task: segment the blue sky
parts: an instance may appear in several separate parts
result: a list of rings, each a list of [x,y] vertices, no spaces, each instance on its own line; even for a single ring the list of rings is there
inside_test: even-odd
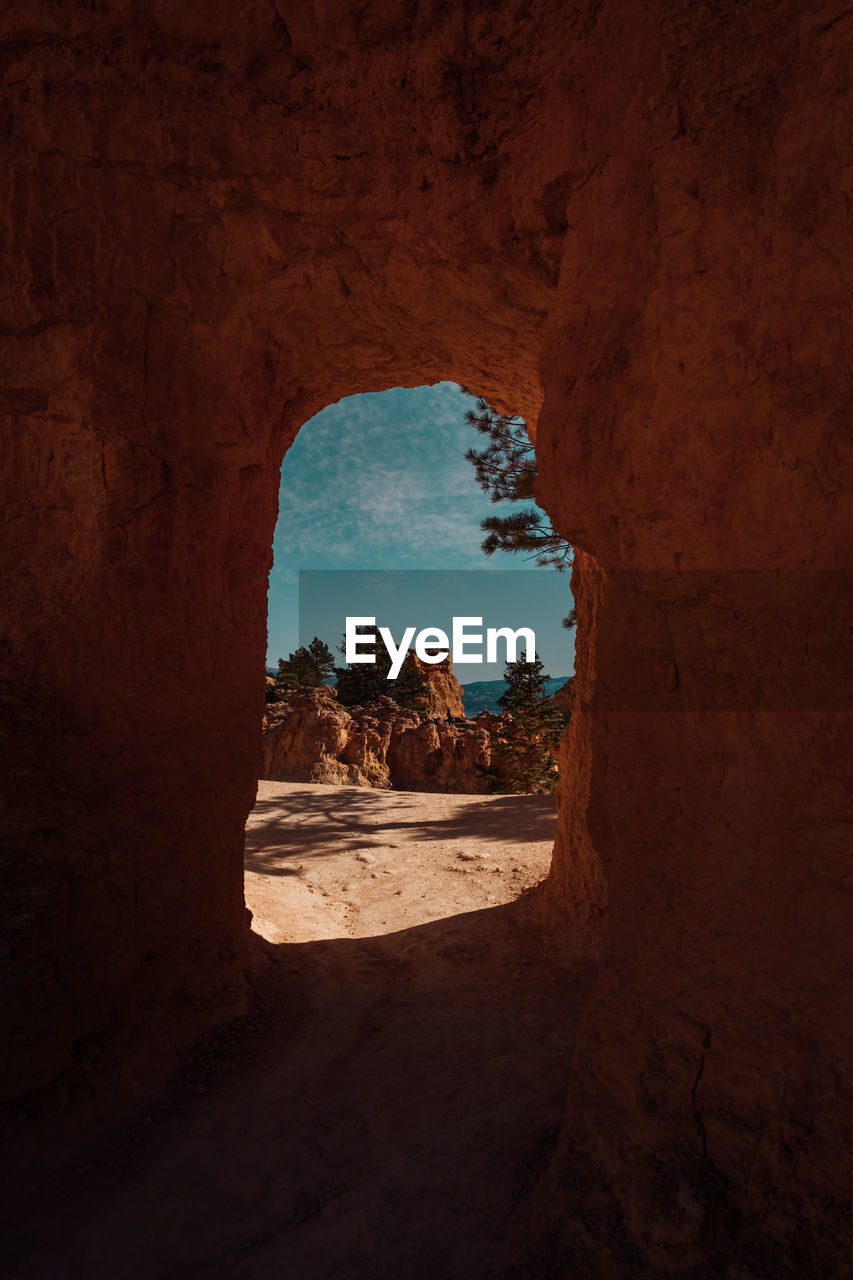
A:
[[[304,425],[284,460],[269,593],[268,661],[271,666],[298,645],[298,572],[302,569],[464,569],[529,571],[535,567],[523,558],[500,553],[487,558],[480,549],[480,521],[485,515],[512,510],[508,505],[494,506],[480,489],[464,450],[483,441],[463,419],[471,402],[453,383],[411,389],[395,388],[378,394],[350,396],[328,407]],[[568,575],[553,574],[554,610],[557,623],[571,605]],[[571,672],[570,634],[562,631],[568,652],[562,670],[547,666],[554,677]],[[465,672],[464,680],[490,678]]]

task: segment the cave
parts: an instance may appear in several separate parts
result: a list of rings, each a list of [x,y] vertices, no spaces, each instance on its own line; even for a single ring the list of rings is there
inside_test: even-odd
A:
[[[242,1009],[249,932],[242,892],[243,828],[255,797],[269,571],[281,456],[303,422],[340,395],[448,378],[525,417],[536,439],[540,502],[577,553],[575,709],[561,764],[558,833],[540,927],[601,931],[601,950],[566,1071],[566,1107],[552,1160],[530,1193],[518,1276],[763,1278],[849,1275],[849,913],[851,689],[849,407],[850,11],[819,4],[623,5],[373,0],[338,14],[310,0],[212,5],[34,3],[3,15],[4,121],[12,164],[0,202],[3,274],[3,705],[6,766],[2,1088],[10,1150],[26,1154],[26,1135],[71,1151],[168,1075],[196,1036]]]

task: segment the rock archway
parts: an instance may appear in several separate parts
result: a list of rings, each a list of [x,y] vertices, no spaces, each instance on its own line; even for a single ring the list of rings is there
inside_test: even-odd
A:
[[[830,1274],[845,1235],[839,1097],[847,1047],[839,997],[849,944],[840,905],[850,806],[841,768],[850,744],[848,630],[840,615],[850,563],[847,353],[849,18],[814,6],[529,5],[370,4],[341,15],[311,3],[202,6],[37,4],[4,17],[5,109],[15,160],[3,207],[5,703],[12,751],[6,1025],[15,1028],[2,1085],[7,1099],[45,1087],[116,1038],[180,1042],[239,1001],[246,928],[241,892],[242,829],[255,789],[268,570],[281,454],[303,421],[339,395],[452,377],[536,422],[542,502],[580,550],[578,709],[567,748],[560,832],[549,890],[552,929],[607,910],[607,943],[576,1059],[563,1144],[537,1208],[539,1231],[561,1255],[594,1266],[699,1275],[717,1257],[740,1256],[756,1276],[807,1260]]]

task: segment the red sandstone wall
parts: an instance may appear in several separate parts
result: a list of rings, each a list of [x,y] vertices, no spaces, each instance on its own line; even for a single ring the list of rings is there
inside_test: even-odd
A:
[[[476,104],[461,105],[469,53],[462,19],[423,16],[409,87],[402,83],[398,37],[408,17],[376,30],[360,64],[354,53],[346,80],[306,8],[303,57],[271,6],[161,7],[143,20],[129,6],[93,13],[70,4],[7,12],[1,31],[14,164],[2,212],[4,475],[4,669],[12,766],[8,937],[21,965],[7,974],[7,1024],[16,1027],[1,1077],[4,1097],[48,1083],[92,1034],[143,1035],[147,1009],[164,1027],[218,1010],[240,983],[243,938],[241,834],[257,779],[265,638],[265,599],[282,453],[300,425],[323,405],[347,393],[456,376],[536,413],[538,333],[555,280],[559,235],[544,238],[532,197],[550,171],[514,198],[482,202],[495,183],[465,147],[490,153],[508,130],[513,76],[498,92],[502,117],[471,138]],[[373,76],[390,99],[385,124],[353,114],[352,80]],[[493,82],[523,55],[487,34],[479,58]],[[448,221],[469,247],[462,270]],[[216,691],[217,712],[202,712],[205,691]]]
[[[281,452],[300,424],[325,403],[350,392],[454,377],[538,421],[543,499],[562,530],[590,555],[579,592],[581,658],[551,892],[552,918],[576,923],[608,906],[604,958],[579,1048],[564,1140],[538,1219],[584,1274],[688,1272],[714,1256],[741,1256],[757,1276],[832,1264],[844,1242],[840,1123],[845,1062],[842,981],[850,972],[842,894],[849,849],[849,633],[836,623],[846,584],[810,573],[851,567],[848,451],[850,18],[828,6],[564,6],[395,5],[389,1],[338,15],[304,4],[83,8],[71,3],[10,9],[0,21],[12,170],[0,211],[4,518],[4,708],[11,759],[4,1024],[15,1028],[2,1082],[6,1097],[47,1084],[106,1036],[182,1035],[239,996],[242,944],[241,827],[253,795],[263,683],[265,592]],[[801,698],[817,663],[827,679]]]
[[[749,1274],[841,1274],[839,1242],[847,1233],[844,1186],[850,1089],[839,1066],[848,1052],[851,937],[843,867],[849,858],[851,719],[851,510],[842,424],[849,404],[849,310],[842,279],[851,259],[845,212],[849,180],[849,31],[810,10],[750,8],[748,23],[686,10],[663,24],[660,46],[639,44],[615,14],[602,19],[613,59],[606,100],[596,96],[597,67],[579,84],[590,151],[608,158],[569,210],[569,238],[555,311],[564,322],[542,361],[545,402],[536,441],[544,475],[541,494],[562,531],[597,558],[595,670],[576,682],[573,740],[590,774],[585,831],[575,798],[565,799],[553,879],[571,902],[587,838],[601,856],[607,895],[607,944],[577,1055],[559,1176],[584,1187],[587,1221],[609,1224],[611,1264],[627,1268],[638,1251],[657,1274],[707,1263],[709,1252],[732,1250]],[[584,1275],[592,1265],[589,1237],[569,1228],[566,1246]]]

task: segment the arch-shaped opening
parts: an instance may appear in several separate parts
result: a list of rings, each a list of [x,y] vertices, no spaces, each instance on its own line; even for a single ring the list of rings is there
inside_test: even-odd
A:
[[[506,1255],[514,1204],[550,1157],[562,1110],[579,1001],[565,1002],[565,990],[584,988],[594,956],[589,937],[564,948],[550,938],[537,889],[547,876],[556,824],[555,796],[545,785],[499,775],[490,750],[500,739],[505,648],[493,663],[456,661],[423,670],[431,703],[407,703],[389,681],[389,695],[327,693],[321,673],[299,668],[294,653],[317,637],[334,652],[339,678],[348,670],[336,648],[345,612],[387,623],[399,643],[403,616],[450,630],[451,614],[481,614],[485,625],[532,624],[536,652],[563,654],[563,680],[571,673],[573,631],[560,625],[571,606],[570,575],[482,553],[480,520],[501,508],[480,491],[465,451],[481,442],[464,414],[475,401],[448,383],[344,399],[305,424],[285,458],[270,596],[268,673],[290,652],[288,681],[270,693],[259,795],[247,828],[246,883],[258,968],[254,992],[281,1014],[269,1016],[247,1098],[265,1097],[262,1126],[287,1132],[293,1176],[278,1176],[273,1198],[254,1207],[261,1220],[298,1214],[306,1198],[324,1203],[323,1223],[287,1246],[306,1276],[348,1273],[358,1237],[370,1239],[374,1275],[411,1271],[415,1240],[422,1267],[463,1273],[470,1240],[477,1239],[478,1269],[498,1273]],[[252,1101],[240,1126],[240,1147],[261,1145],[257,1103]],[[297,1028],[284,1030],[293,987],[312,994]],[[220,1140],[212,1138],[204,1164],[232,1163]],[[480,724],[457,701],[491,698]],[[300,568],[320,576],[314,596],[295,580]],[[318,1160],[312,1147],[328,1116],[335,1117]],[[217,1047],[197,1068],[217,1081]],[[537,697],[535,717],[552,690],[546,687]]]
[[[247,898],[256,930],[268,938],[362,935],[397,929],[515,899],[543,879],[551,862],[560,740],[567,723],[574,643],[568,545],[560,543],[531,496],[536,458],[522,419],[497,413],[455,383],[445,383],[345,397],[306,422],[284,459],[269,601],[267,693],[260,791],[247,831]],[[347,616],[372,617],[389,638],[372,647],[382,670],[347,661],[343,637]],[[451,652],[434,666],[414,654],[428,627],[441,627]],[[499,550],[484,541],[483,521],[495,523],[496,511],[503,536]],[[516,683],[509,690],[503,676],[510,659]],[[520,512],[529,520],[520,535],[512,522]],[[463,642],[455,643],[456,625],[467,629]]]

